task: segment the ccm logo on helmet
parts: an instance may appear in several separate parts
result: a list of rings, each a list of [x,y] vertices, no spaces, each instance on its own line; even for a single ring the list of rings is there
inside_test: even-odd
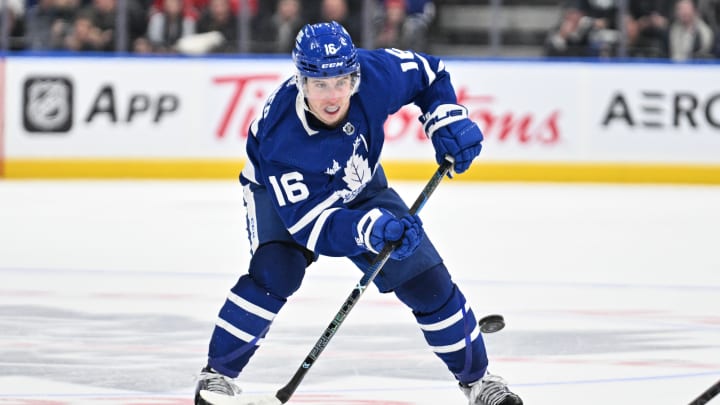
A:
[[[344,62],[334,62],[330,63],[323,63],[321,66],[322,69],[328,68],[341,67],[344,65]]]

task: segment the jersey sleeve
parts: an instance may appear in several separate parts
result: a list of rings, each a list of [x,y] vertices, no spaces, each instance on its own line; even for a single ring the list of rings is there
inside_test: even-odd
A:
[[[377,100],[387,100],[387,115],[392,114],[408,103],[414,103],[425,113],[433,110],[436,105],[443,104],[457,104],[457,97],[444,63],[440,58],[419,52],[391,48],[368,51],[366,59],[362,61],[363,77],[367,72],[370,77],[367,84],[370,88],[363,88],[362,91],[370,91],[376,95]]]

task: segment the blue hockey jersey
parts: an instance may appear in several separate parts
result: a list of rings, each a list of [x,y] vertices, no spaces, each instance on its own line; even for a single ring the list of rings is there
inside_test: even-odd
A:
[[[268,98],[261,116],[251,124],[247,144],[248,161],[241,174],[241,182],[245,185],[252,183],[266,187],[273,197],[273,203],[288,231],[297,242],[315,253],[330,256],[353,256],[366,252],[355,232],[357,222],[368,211],[351,209],[352,203],[378,171],[385,136],[383,126],[388,116],[407,104],[414,103],[425,113],[433,110],[436,105],[457,102],[455,93],[442,61],[430,55],[394,49],[358,50],[361,78],[359,89],[351,98],[348,116],[335,129],[312,125],[308,122],[306,102],[296,86],[295,78],[288,79]]]

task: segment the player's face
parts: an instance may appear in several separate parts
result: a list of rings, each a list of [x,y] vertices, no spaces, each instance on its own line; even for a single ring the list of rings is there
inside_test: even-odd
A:
[[[346,116],[349,109],[350,98],[353,90],[353,81],[350,75],[330,78],[308,78],[305,85],[305,95],[310,111],[323,123],[330,126],[334,126],[340,123]]]

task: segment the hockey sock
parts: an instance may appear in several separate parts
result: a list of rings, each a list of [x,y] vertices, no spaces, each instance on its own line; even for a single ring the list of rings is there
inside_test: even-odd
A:
[[[417,320],[426,340],[436,354],[461,383],[470,383],[478,380],[485,374],[488,363],[485,345],[474,314],[458,287],[454,285],[453,294],[443,307],[431,314],[415,314]]]
[[[400,286],[395,291],[398,298],[412,309],[426,340],[433,350],[460,382],[471,383],[481,378],[485,373],[488,362],[485,346],[475,317],[462,293],[452,280],[444,264],[440,264],[424,272]]]
[[[237,284],[231,290],[219,314],[210,342],[208,364],[214,369],[222,374],[235,378],[246,364],[262,342],[269,328],[272,321],[286,301],[268,294],[265,290],[257,286],[249,275],[241,276]]]
[[[287,298],[298,289],[303,278],[307,261],[302,252],[293,246],[279,243],[274,243],[262,246],[256,251],[251,261],[249,274],[242,276],[230,292],[221,310],[209,344],[208,364],[214,369],[224,375],[235,378],[246,365],[265,337],[275,316],[285,303]]]

